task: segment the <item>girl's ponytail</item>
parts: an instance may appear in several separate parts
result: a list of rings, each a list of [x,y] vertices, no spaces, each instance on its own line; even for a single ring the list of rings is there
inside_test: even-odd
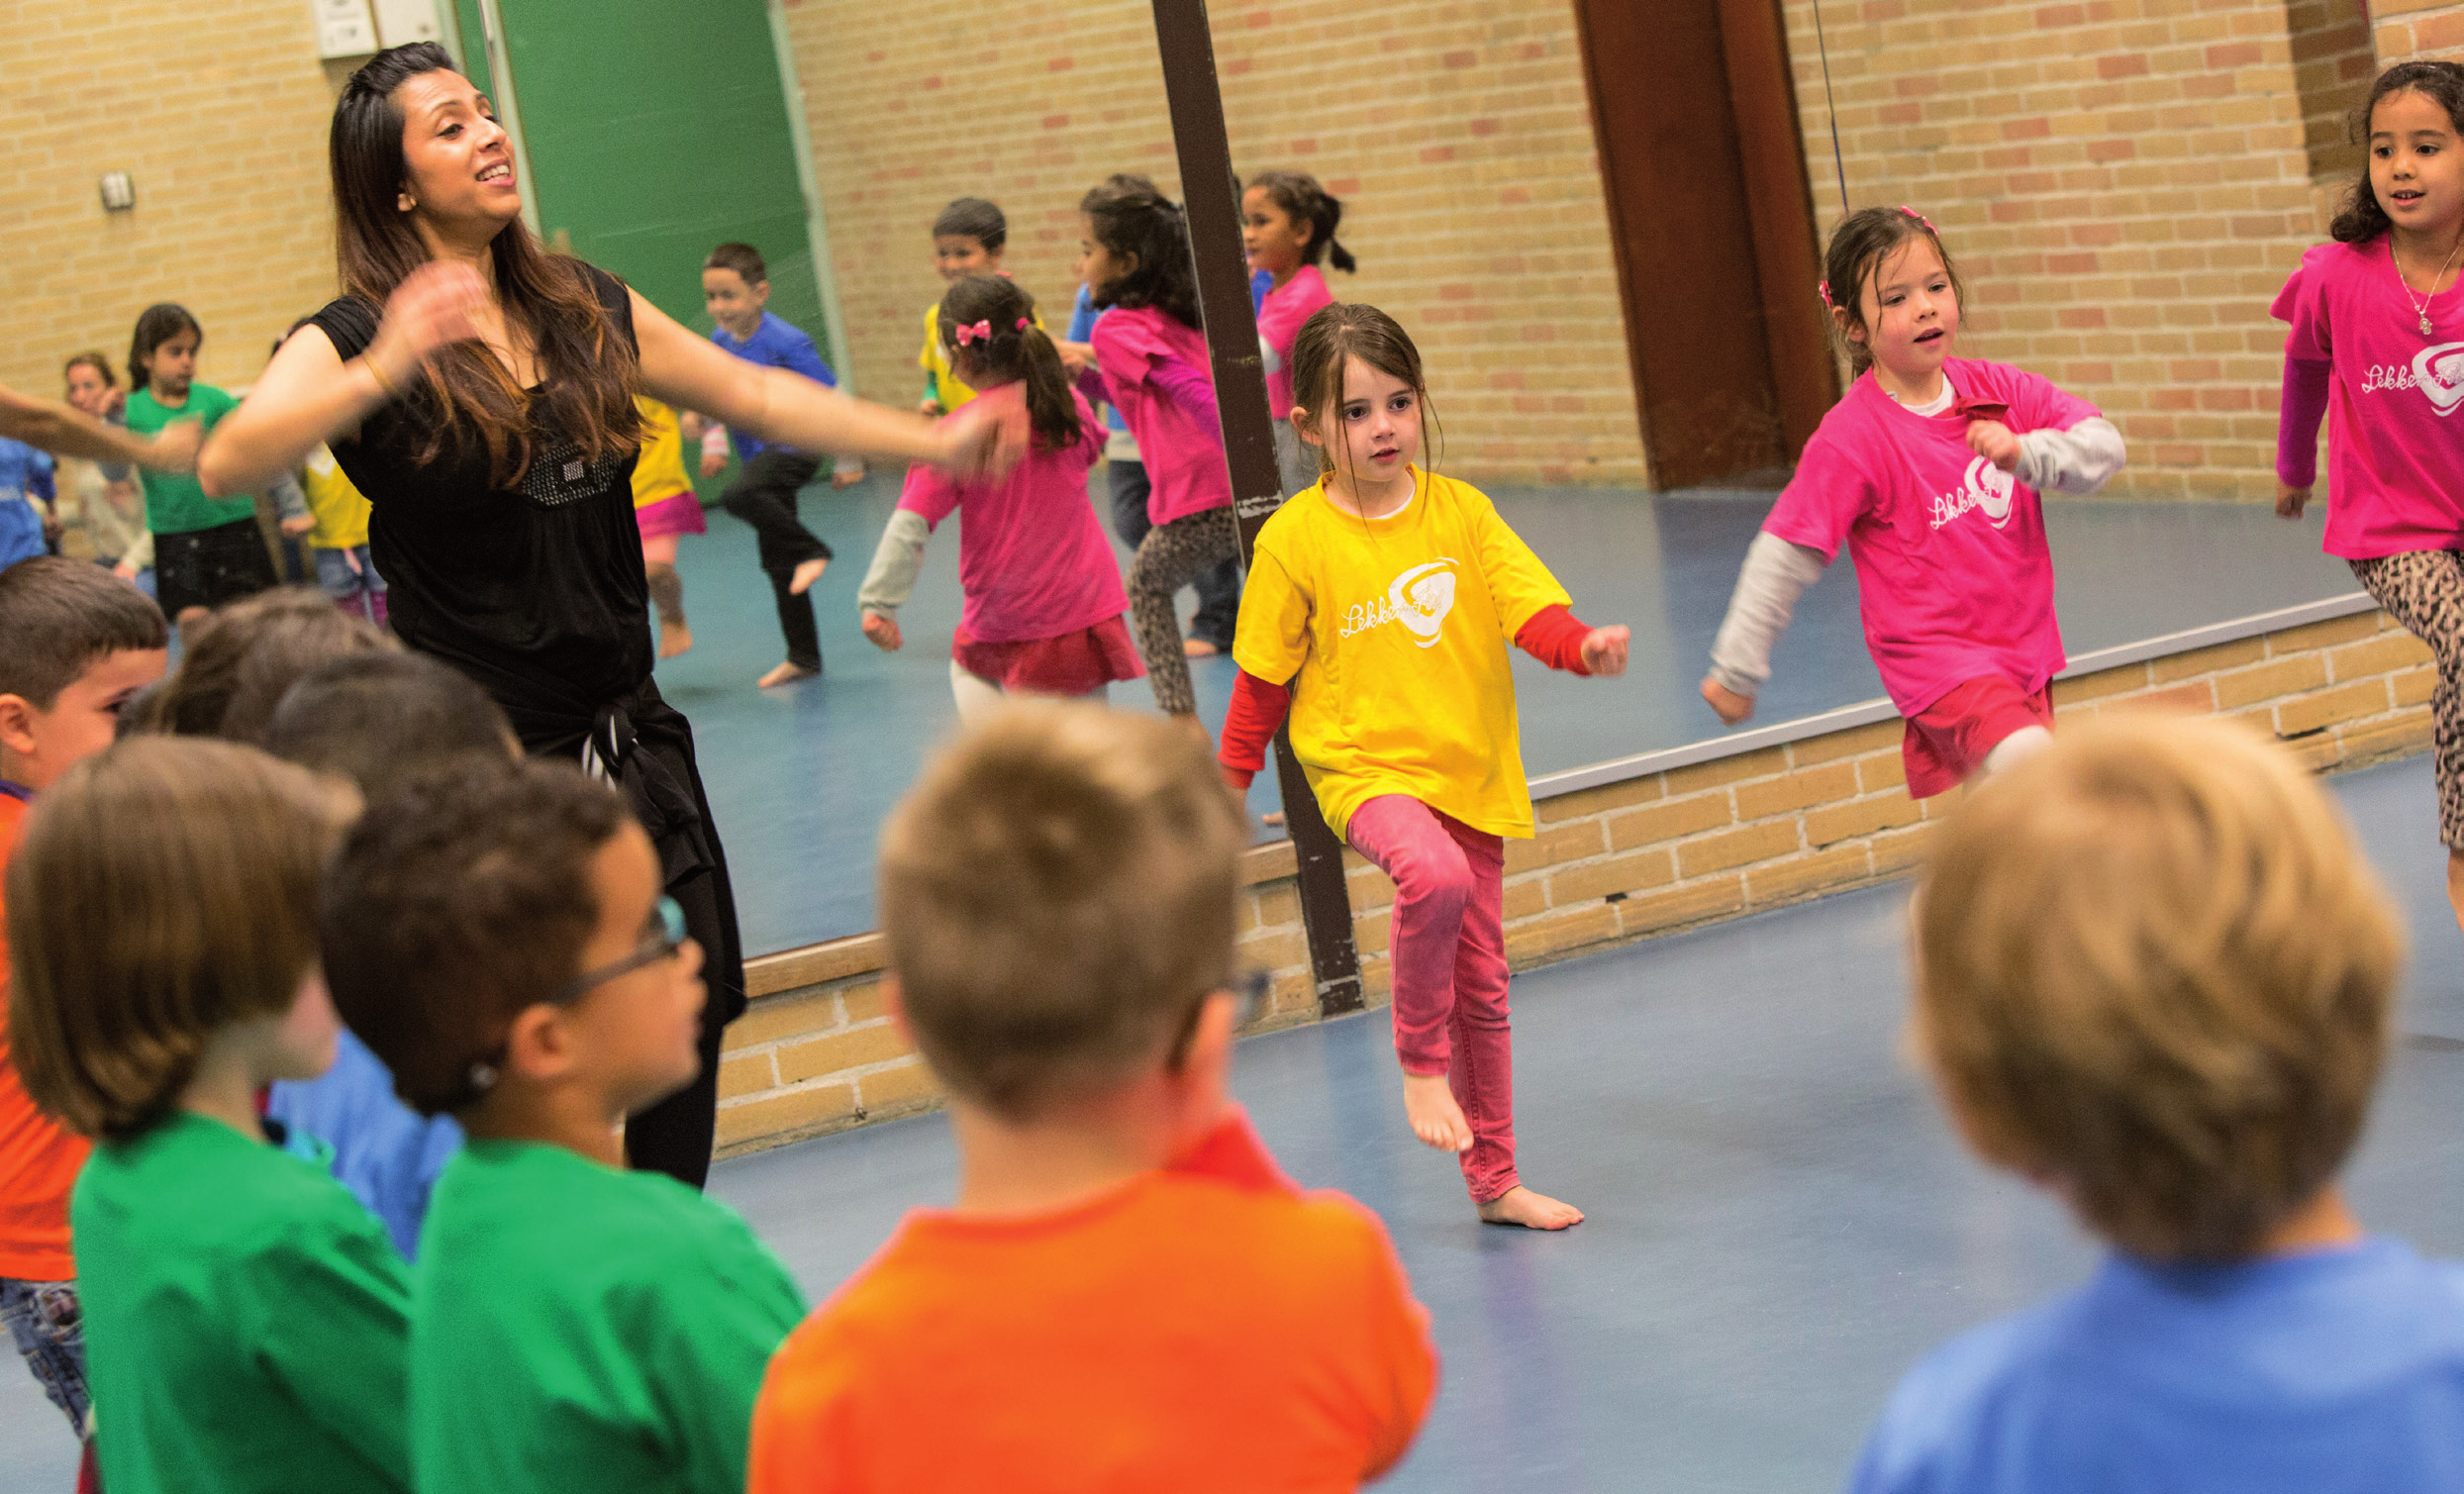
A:
[[[962,277],[946,290],[939,307],[938,337],[954,357],[962,353],[971,371],[980,371],[984,382],[1022,382],[1036,448],[1049,451],[1063,450],[1085,438],[1078,402],[1056,348],[1044,331],[1034,324],[1034,297],[1004,276],[979,274]]]
[[[1046,450],[1064,450],[1085,437],[1074,391],[1058,351],[1050,337],[1029,319],[1020,333],[1026,401],[1036,445]]]
[[[1323,259],[1344,273],[1356,272],[1355,258],[1335,238],[1342,218],[1342,204],[1313,175],[1302,172],[1275,170],[1262,173],[1248,184],[1252,190],[1263,189],[1293,223],[1309,223],[1313,233],[1303,252],[1304,263],[1315,265]]]

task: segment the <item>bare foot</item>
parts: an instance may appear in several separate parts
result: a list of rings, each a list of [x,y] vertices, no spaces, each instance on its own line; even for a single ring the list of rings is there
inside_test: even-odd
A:
[[[1184,641],[1184,655],[1189,658],[1200,658],[1218,656],[1222,651],[1211,642],[1203,639],[1191,638]]]
[[[800,563],[792,573],[789,592],[793,595],[803,595],[818,581],[825,571],[829,562],[827,558],[816,558]]]
[[[1560,1231],[1582,1222],[1585,1216],[1573,1206],[1519,1185],[1497,1199],[1476,1206],[1484,1223],[1516,1226],[1544,1231]]]
[[[766,673],[757,681],[757,688],[771,688],[818,676],[821,671],[804,667],[791,662],[783,662]]]
[[[693,637],[688,627],[680,624],[671,627],[661,626],[658,657],[663,658],[675,657],[689,650],[693,646]]]
[[[1469,1149],[1474,1143],[1471,1129],[1452,1093],[1445,1073],[1423,1075],[1406,1072],[1403,1077],[1408,1121],[1417,1137],[1430,1147],[1458,1153]]]
[[[1268,827],[1280,828],[1286,825],[1286,817],[1283,811],[1267,812],[1261,816],[1261,823]]]

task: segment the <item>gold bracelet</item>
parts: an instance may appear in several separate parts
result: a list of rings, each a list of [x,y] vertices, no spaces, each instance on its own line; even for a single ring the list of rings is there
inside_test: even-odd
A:
[[[382,393],[389,402],[398,402],[402,397],[401,393],[384,375],[373,360],[363,356],[361,360]]]

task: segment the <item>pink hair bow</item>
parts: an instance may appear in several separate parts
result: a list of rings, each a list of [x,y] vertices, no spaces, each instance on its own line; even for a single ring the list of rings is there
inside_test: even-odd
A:
[[[1830,309],[1834,304],[1827,283],[1827,279],[1818,279],[1818,292],[1824,306]]]
[[[988,320],[980,320],[971,326],[961,324],[955,328],[953,334],[956,345],[962,348],[977,340],[988,341],[992,334]]]
[[[1897,210],[1922,225],[1929,234],[1935,234],[1938,238],[1938,232],[1925,216],[1911,206],[1902,203]]]

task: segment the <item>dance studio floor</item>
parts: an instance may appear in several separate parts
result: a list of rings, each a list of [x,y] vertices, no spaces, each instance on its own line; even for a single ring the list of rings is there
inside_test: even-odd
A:
[[[840,555],[815,589],[828,670],[821,681],[762,693],[749,683],[783,655],[749,529],[714,508],[709,536],[685,542],[679,560],[698,647],[658,669],[659,686],[695,723],[715,811],[732,860],[745,950],[760,954],[874,928],[872,850],[882,817],[955,718],[946,680],[949,640],[958,616],[956,522],[935,539],[914,601],[900,614],[906,649],[886,656],[860,638],[854,595],[897,492],[881,477],[843,493],[810,487],[801,506],[806,520]],[[1499,509],[1567,586],[1586,621],[1628,624],[1634,634],[1629,674],[1613,683],[1553,674],[1516,653],[1526,769],[1536,775],[1699,741],[1721,730],[1695,692],[1745,548],[1768,507],[1769,494],[1654,494],[1599,490],[1498,489]],[[2074,654],[2352,592],[2350,572],[2317,550],[2317,519],[2295,528],[2252,506],[2085,502],[2053,505],[2049,518],[2064,637]],[[1845,557],[1808,596],[1779,651],[1756,724],[1781,722],[1881,696],[1856,621],[1854,583]],[[1219,728],[1234,669],[1227,658],[1194,667],[1202,718]],[[1114,686],[1115,703],[1152,708],[1146,683]],[[1271,772],[1251,792],[1254,813],[1280,808]]]
[[[1905,887],[1887,885],[1617,950],[1517,979],[1519,1131],[1528,1180],[1584,1206],[1589,1222],[1558,1238],[1476,1225],[1451,1162],[1409,1139],[1382,1012],[1255,1039],[1239,1046],[1234,1088],[1289,1170],[1306,1185],[1349,1190],[1388,1222],[1445,1358],[1441,1395],[1409,1462],[1382,1488],[1413,1491],[1817,1491],[1839,1486],[1867,1424],[1906,1365],[1943,1336],[2080,1280],[2093,1253],[2057,1208],[1960,1152],[1894,1047],[1904,999],[1901,932]],[[2407,911],[2415,951],[2400,1046],[2350,1183],[2364,1221],[2437,1254],[2464,1254],[2464,945],[2445,909],[2426,756],[2330,780]],[[712,1190],[744,1213],[819,1301],[867,1259],[906,1208],[949,1199],[955,1163],[943,1119],[927,1115],[720,1163]],[[73,1472],[70,1438],[26,1373],[0,1364],[0,1490],[66,1490]]]

